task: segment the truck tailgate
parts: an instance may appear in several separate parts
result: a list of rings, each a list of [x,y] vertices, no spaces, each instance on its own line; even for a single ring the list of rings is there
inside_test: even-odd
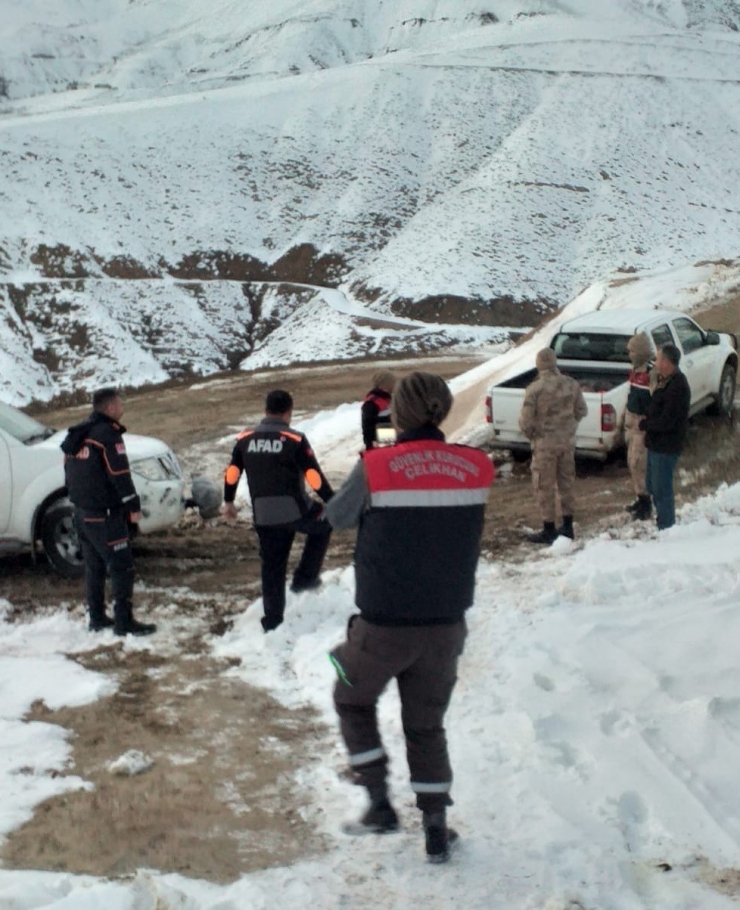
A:
[[[491,391],[491,408],[493,435],[494,441],[528,444],[528,439],[520,430],[518,425],[519,415],[524,397],[524,390],[517,388],[494,387]]]
[[[615,391],[608,392],[584,392],[584,399],[588,408],[588,415],[579,423],[576,436],[576,448],[585,454],[597,455],[602,452],[604,457],[613,445],[617,419],[620,413],[619,404],[623,394]],[[524,398],[525,390],[520,388],[495,387],[491,389],[491,419],[494,445],[505,448],[507,444],[517,447],[525,447],[529,445],[529,441],[519,429],[519,415]]]

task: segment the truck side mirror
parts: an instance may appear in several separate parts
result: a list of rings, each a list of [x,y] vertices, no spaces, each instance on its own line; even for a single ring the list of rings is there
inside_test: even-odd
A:
[[[704,341],[705,345],[720,345],[720,337],[718,333],[713,331],[706,332]]]

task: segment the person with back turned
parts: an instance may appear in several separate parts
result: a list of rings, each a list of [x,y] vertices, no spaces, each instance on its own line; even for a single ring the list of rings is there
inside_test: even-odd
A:
[[[536,359],[538,377],[527,387],[519,418],[521,432],[531,441],[532,453],[531,470],[533,483],[543,523],[542,531],[527,536],[531,543],[552,544],[559,535],[574,539],[573,521],[575,472],[575,440],[577,425],[588,412],[582,391],[577,381],[561,373],[557,366],[556,355],[550,347],[538,351]],[[559,494],[562,516],[562,526],[556,530],[556,494]]]
[[[387,370],[382,370],[374,374],[372,379],[373,387],[364,399],[361,410],[361,418],[363,442],[367,450],[374,448],[378,443],[378,429],[391,428],[391,398],[396,379],[394,374]]]
[[[306,534],[306,541],[302,555],[293,577],[291,589],[295,593],[316,588],[320,585],[320,573],[332,530],[323,517],[323,506],[307,495],[306,485],[326,503],[334,492],[322,471],[306,436],[290,426],[293,409],[293,397],[285,390],[273,390],[266,396],[265,416],[254,429],[245,431],[238,436],[225,474],[223,515],[230,520],[236,518],[235,495],[242,472],[246,472],[252,505],[255,528],[259,537],[264,615],[261,621],[265,633],[276,629],[284,620],[287,565],[296,532]]]
[[[138,622],[133,616],[134,566],[128,527],[141,521],[141,504],[132,479],[123,436],[127,429],[119,423],[123,413],[123,404],[117,389],[106,388],[93,393],[93,413],[84,422],[70,428],[61,446],[65,456],[65,476],[69,497],[75,507],[75,525],[83,555],[90,631],[98,631],[112,626],[116,635],[147,635],[156,631],[156,624]],[[110,573],[114,603],[112,619],[106,612],[105,601],[106,572]]]
[[[390,801],[387,785],[388,759],[378,729],[376,708],[379,697],[393,678],[397,681],[412,789],[423,818],[427,858],[435,864],[446,861],[457,834],[447,826],[446,809],[451,803],[452,776],[443,721],[457,677],[457,665],[466,639],[465,611],[472,605],[485,506],[494,475],[492,461],[478,449],[447,443],[439,427],[451,408],[452,396],[443,378],[417,371],[399,381],[393,393],[392,418],[399,435],[397,445],[367,450],[325,511],[334,528],[359,527],[355,549],[356,603],[360,613],[350,619],[346,641],[330,653],[337,674],[334,701],[355,782],[368,790],[370,805],[360,821],[344,827],[348,834],[383,833],[397,830],[400,821]]]

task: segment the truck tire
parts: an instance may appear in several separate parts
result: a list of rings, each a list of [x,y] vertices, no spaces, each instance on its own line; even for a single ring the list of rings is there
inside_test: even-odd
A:
[[[519,449],[510,450],[512,460],[516,463],[522,464],[528,462],[532,458],[531,451]]]
[[[708,408],[708,413],[718,415],[731,416],[734,408],[734,403],[737,377],[736,368],[729,362],[725,364],[722,372],[716,399],[715,403]]]
[[[60,499],[49,505],[42,518],[40,528],[40,537],[45,554],[56,572],[66,578],[78,578],[84,574],[84,563],[73,519],[74,509],[69,499]]]

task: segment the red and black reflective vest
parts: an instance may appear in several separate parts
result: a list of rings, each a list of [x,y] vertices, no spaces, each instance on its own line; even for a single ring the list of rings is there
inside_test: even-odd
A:
[[[484,510],[495,473],[490,459],[478,449],[445,443],[443,433],[431,427],[403,436],[397,445],[363,453],[369,492],[369,509],[362,515],[355,553],[356,603],[366,621],[381,625],[405,625],[449,624],[459,621],[473,602],[475,575],[484,521]]]
[[[126,428],[101,412],[94,411],[87,420],[70,428],[61,446],[64,456],[65,480],[70,500],[78,509],[101,512],[120,510],[135,513],[141,511],[141,503],[133,482],[123,437]]]
[[[361,409],[363,442],[369,450],[377,440],[377,427],[382,426],[391,426],[391,393],[379,388],[373,388],[365,398]]]
[[[651,398],[649,365],[648,368],[638,371],[631,369],[628,377],[629,388],[627,404],[627,410],[634,414],[645,416],[647,414]]]
[[[256,526],[269,526],[288,525],[301,519],[311,510],[313,501],[307,494],[306,484],[326,503],[334,493],[322,471],[306,436],[277,417],[264,417],[255,429],[242,432],[237,438],[230,463],[224,474],[224,501],[233,503],[242,471],[246,472]]]

